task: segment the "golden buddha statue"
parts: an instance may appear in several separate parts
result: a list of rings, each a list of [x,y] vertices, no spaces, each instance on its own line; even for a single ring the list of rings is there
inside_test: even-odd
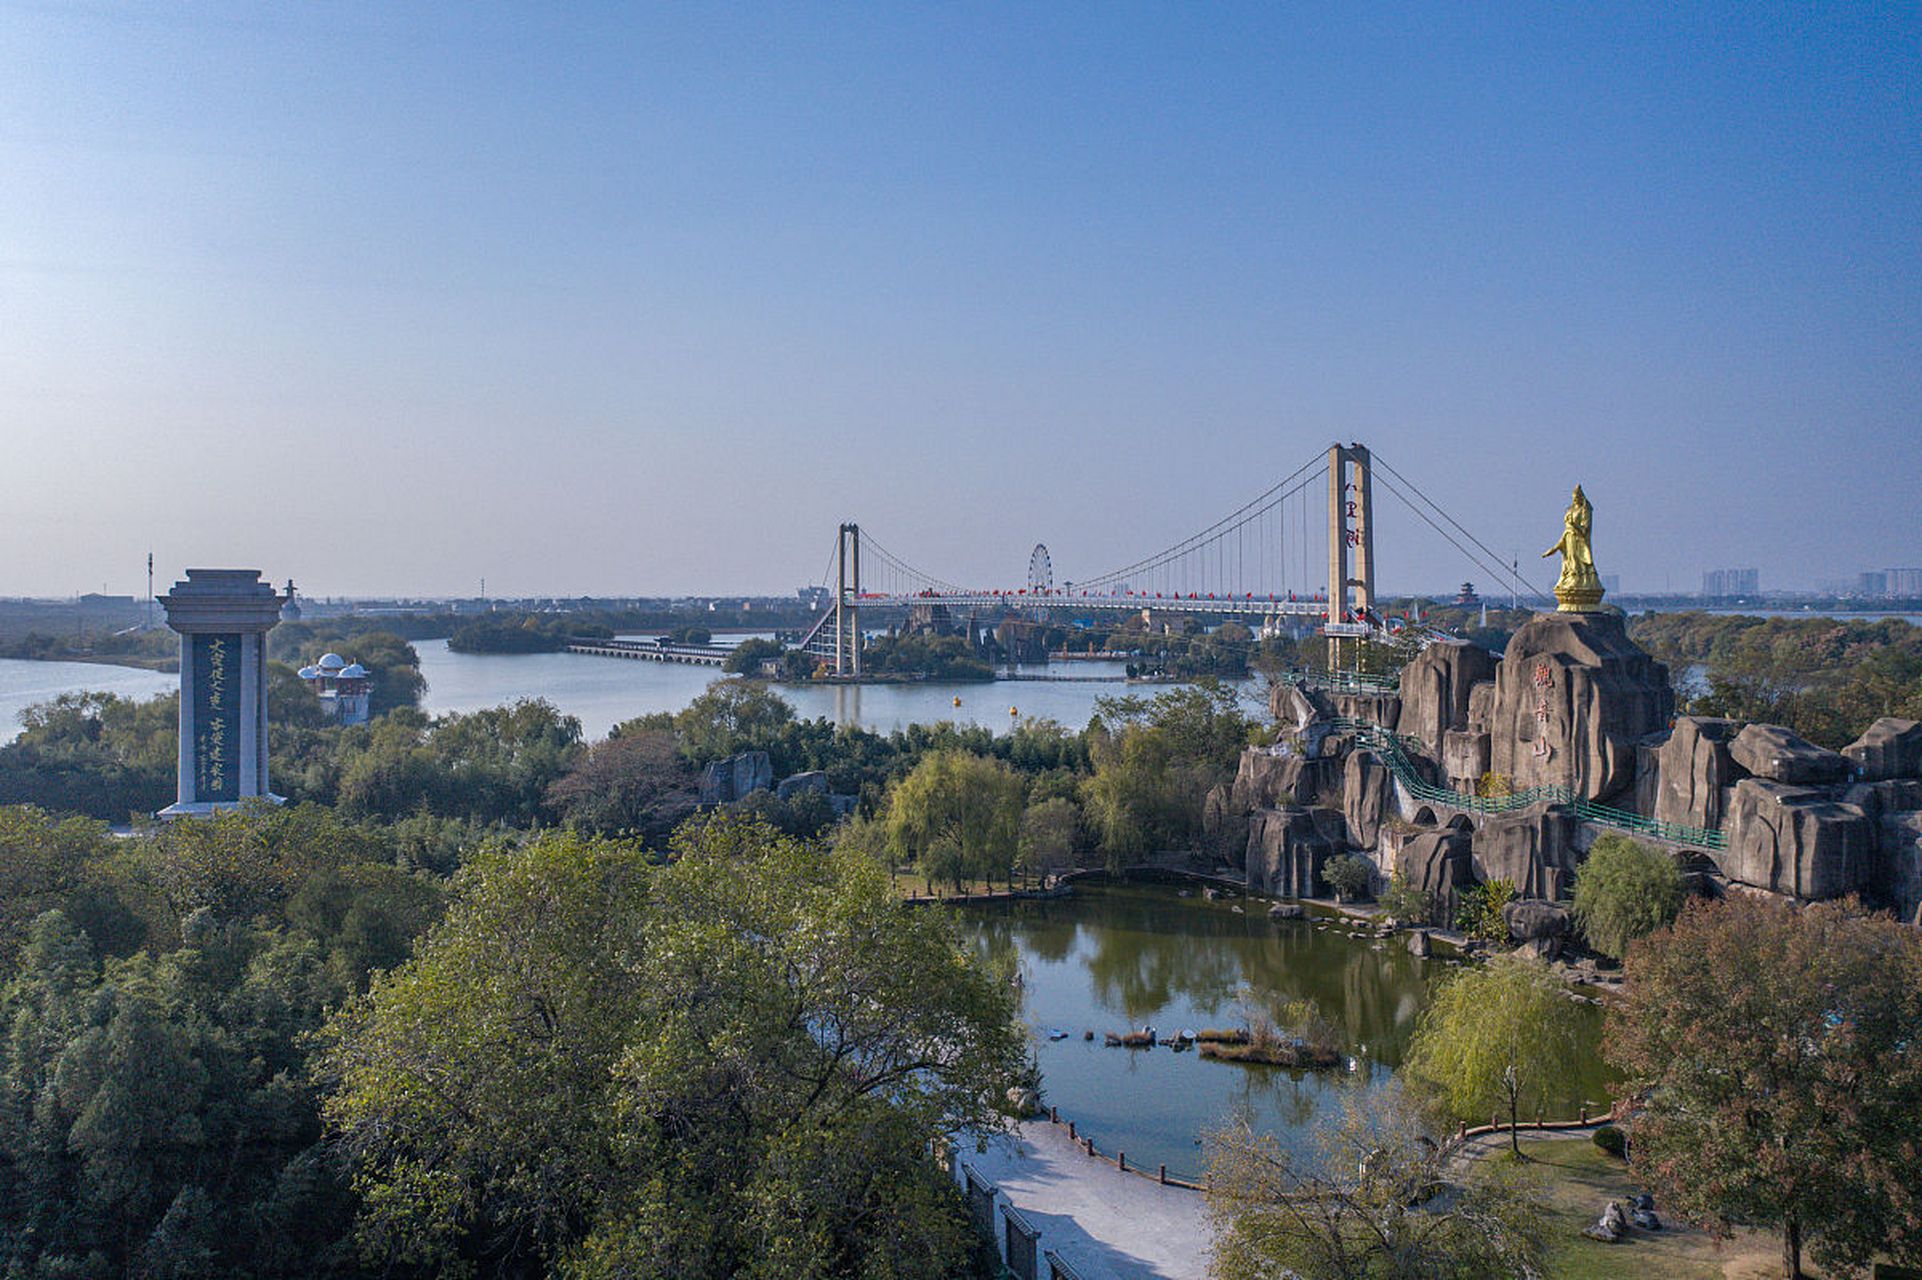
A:
[[[1564,518],[1564,529],[1559,542],[1542,553],[1544,559],[1559,552],[1562,557],[1561,572],[1554,589],[1560,612],[1592,612],[1598,609],[1604,594],[1604,589],[1594,566],[1591,546],[1592,506],[1578,484]]]

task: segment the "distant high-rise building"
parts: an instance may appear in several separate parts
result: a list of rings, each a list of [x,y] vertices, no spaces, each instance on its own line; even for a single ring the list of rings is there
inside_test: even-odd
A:
[[[1855,591],[1858,596],[1873,597],[1881,597],[1889,595],[1889,574],[1885,571],[1866,571],[1858,575]]]
[[[1886,590],[1888,595],[1899,598],[1908,599],[1922,598],[1922,568],[1891,568],[1886,571]]]
[[[1711,599],[1759,596],[1759,571],[1754,568],[1718,569],[1705,572],[1703,576],[1702,597]]]

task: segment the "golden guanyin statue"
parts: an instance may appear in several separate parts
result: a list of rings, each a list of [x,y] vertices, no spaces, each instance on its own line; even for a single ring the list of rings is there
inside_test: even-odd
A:
[[[1560,612],[1588,612],[1597,610],[1605,592],[1594,565],[1591,546],[1592,506],[1578,484],[1564,518],[1564,529],[1559,541],[1543,553],[1543,559],[1559,552],[1562,557],[1561,571],[1554,590]]]

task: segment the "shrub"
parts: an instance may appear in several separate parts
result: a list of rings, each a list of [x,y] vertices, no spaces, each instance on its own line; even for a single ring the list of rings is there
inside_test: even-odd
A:
[[[1366,860],[1350,855],[1341,855],[1327,860],[1322,869],[1322,877],[1343,901],[1364,896],[1373,880],[1373,868]]]
[[[1389,917],[1404,921],[1427,921],[1432,918],[1435,907],[1434,899],[1431,894],[1409,883],[1403,873],[1397,872],[1391,876],[1389,883],[1378,896],[1378,902]]]
[[[1683,898],[1682,876],[1674,859],[1662,851],[1612,831],[1598,838],[1576,876],[1572,915],[1594,949],[1616,959],[1623,957],[1631,941],[1672,923],[1680,911]]]
[[[1594,1134],[1592,1140],[1597,1147],[1607,1154],[1620,1158],[1625,1157],[1627,1142],[1625,1134],[1619,1127],[1611,1124],[1601,1126]]]
[[[1469,937],[1499,942],[1507,939],[1508,933],[1501,909],[1516,897],[1515,887],[1507,880],[1497,879],[1478,884],[1463,894],[1457,920],[1457,927]]]

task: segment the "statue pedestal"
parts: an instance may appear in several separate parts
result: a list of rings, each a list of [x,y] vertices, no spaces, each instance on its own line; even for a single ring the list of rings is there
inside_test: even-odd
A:
[[[176,802],[158,813],[161,818],[203,815],[258,799],[280,803],[268,789],[267,707],[264,636],[279,621],[283,601],[255,570],[193,569],[162,598],[169,626],[181,635],[178,779]]]
[[[1536,614],[1512,637],[1498,671],[1490,730],[1492,771],[1507,776],[1517,790],[1544,785],[1562,785],[1579,797],[1599,801],[1619,797],[1633,786],[1636,767],[1636,741],[1667,728],[1674,710],[1667,670],[1627,637],[1623,617],[1614,613],[1557,612]]]

